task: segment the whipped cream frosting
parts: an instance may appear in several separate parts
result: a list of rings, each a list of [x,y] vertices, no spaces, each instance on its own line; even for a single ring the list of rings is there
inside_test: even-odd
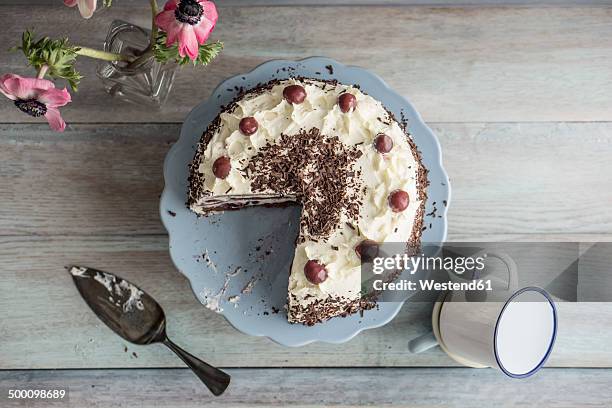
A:
[[[295,197],[281,197],[272,190],[253,192],[250,178],[243,171],[251,159],[266,145],[277,143],[281,134],[294,135],[316,127],[326,137],[337,136],[343,144],[359,149],[362,153],[354,164],[364,188],[357,222],[343,213],[339,223],[325,239],[311,239],[307,234],[297,244],[289,282],[290,302],[298,302],[302,308],[315,301],[331,297],[352,300],[360,298],[360,260],[354,249],[365,238],[378,242],[409,242],[422,204],[419,192],[424,190],[425,186],[419,186],[420,161],[401,126],[392,118],[380,102],[352,86],[306,79],[290,79],[279,82],[264,92],[248,93],[229,110],[220,114],[218,126],[199,157],[199,197],[190,205],[194,211],[204,213],[224,202],[247,204],[255,198],[270,201],[289,201]],[[325,281],[317,285],[311,283],[305,278],[304,267],[308,260],[317,260],[324,265],[329,275]],[[393,212],[388,203],[389,194],[398,189],[406,191],[410,199],[408,208],[401,212]],[[305,88],[307,96],[302,104],[290,104],[283,97],[283,88],[297,83]],[[229,156],[232,169],[225,179],[216,178],[212,171],[212,163],[221,156]],[[338,105],[338,96],[344,92],[352,93],[356,98],[357,104],[355,110],[343,113]],[[393,140],[393,148],[389,153],[381,154],[373,146],[374,139],[383,132]],[[257,132],[248,137],[239,132],[239,121],[245,117],[254,117],[259,124]],[[299,320],[300,316],[290,316],[290,320]]]

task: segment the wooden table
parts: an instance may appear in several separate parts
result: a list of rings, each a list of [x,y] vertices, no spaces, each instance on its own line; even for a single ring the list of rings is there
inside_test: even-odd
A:
[[[177,140],[181,119],[223,79],[270,59],[323,55],[373,70],[413,102],[439,138],[453,191],[448,223],[450,241],[611,241],[612,233],[612,8],[604,2],[577,7],[561,0],[544,7],[473,5],[465,8],[413,6],[410,1],[385,1],[383,5],[347,5],[348,1],[219,1],[220,21],[214,35],[226,43],[224,54],[205,70],[182,68],[167,106],[160,112],[115,101],[105,94],[94,73],[95,62],[82,60],[78,65],[86,78],[64,114],[69,126],[64,134],[52,133],[46,125],[19,112],[8,100],[0,104],[0,370],[0,406],[7,406],[6,389],[56,385],[70,388],[70,407],[195,406],[422,406],[612,406],[612,304],[561,304],[559,340],[545,370],[525,381],[510,380],[495,371],[460,368],[438,349],[415,356],[406,351],[408,340],[429,330],[430,304],[406,304],[396,320],[382,328],[367,331],[342,345],[315,344],[293,350],[237,332],[223,318],[203,308],[191,293],[187,281],[173,268],[167,251],[168,240],[158,216],[158,199],[163,187],[162,162],[170,145]],[[127,344],[108,330],[82,302],[63,266],[78,262],[117,272],[151,292],[168,312],[169,334],[187,349],[232,373],[233,383],[226,394],[213,399],[176,357],[161,346],[139,347]],[[0,2],[0,71],[31,75],[21,54],[5,51],[28,26],[50,36],[70,35],[76,44],[99,46],[112,19],[121,18],[143,25],[149,24],[146,1],[126,0],[86,21],[57,1],[36,0],[37,8],[7,0]]]

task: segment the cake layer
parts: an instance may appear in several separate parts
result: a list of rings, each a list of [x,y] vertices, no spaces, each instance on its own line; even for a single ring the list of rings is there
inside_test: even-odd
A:
[[[191,204],[190,207],[194,212],[201,214],[208,214],[212,212],[244,208],[242,207],[265,205],[280,205],[298,201],[295,196],[286,196],[270,194],[245,194],[243,195],[224,195],[205,197]]]

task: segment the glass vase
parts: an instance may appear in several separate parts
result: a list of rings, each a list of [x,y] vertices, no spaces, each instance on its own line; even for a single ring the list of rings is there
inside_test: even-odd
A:
[[[177,65],[173,62],[161,64],[151,56],[140,61],[136,64],[117,61],[100,63],[97,68],[97,75],[102,81],[107,92],[114,97],[136,104],[146,104],[150,106],[161,107],[167,99],[173,83]],[[104,51],[120,54],[135,58],[141,56],[148,47],[150,39],[150,31],[125,21],[115,20],[110,27],[104,45]]]

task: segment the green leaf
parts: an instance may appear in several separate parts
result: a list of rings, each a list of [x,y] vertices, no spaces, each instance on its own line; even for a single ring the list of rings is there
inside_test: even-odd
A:
[[[103,5],[108,8],[109,6],[110,8],[112,4],[112,0],[103,0]]]
[[[208,44],[204,44],[199,47],[199,54],[197,58],[193,62],[194,65],[200,64],[201,65],[207,65],[220,54],[223,49],[223,43],[218,41],[213,43]],[[184,56],[184,63],[189,62],[189,58]]]
[[[191,60],[188,56],[182,57],[179,55],[178,44],[177,42],[170,46],[166,46],[166,33],[160,32],[157,37],[156,42],[153,48],[155,59],[162,63],[166,63],[172,61],[180,65],[184,65],[190,62],[194,65],[199,65],[206,66],[223,50],[223,43],[218,41],[213,43],[208,43],[200,45],[197,59]]]
[[[56,40],[45,37],[35,40],[33,31],[27,30],[22,34],[22,41],[21,46],[15,47],[23,52],[28,62],[28,64],[39,71],[43,65],[48,65],[47,75],[53,78],[61,78],[66,80],[69,84],[73,91],[77,91],[82,75],[76,70],[74,66],[79,48],[70,45],[67,38]]]

